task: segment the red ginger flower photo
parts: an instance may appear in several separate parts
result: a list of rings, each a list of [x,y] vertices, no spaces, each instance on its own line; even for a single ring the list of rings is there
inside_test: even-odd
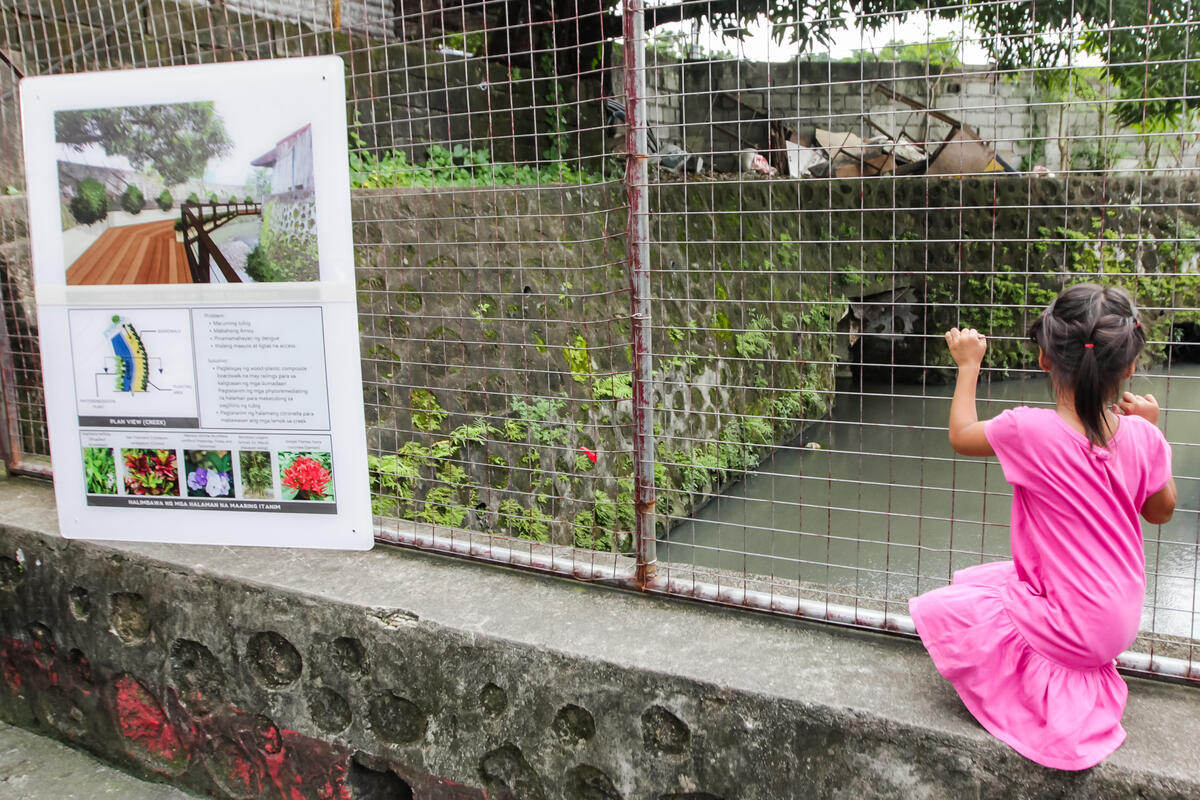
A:
[[[326,491],[332,479],[332,473],[319,461],[306,455],[298,455],[284,470],[282,476],[282,485],[295,491],[295,500],[318,500],[325,499]]]

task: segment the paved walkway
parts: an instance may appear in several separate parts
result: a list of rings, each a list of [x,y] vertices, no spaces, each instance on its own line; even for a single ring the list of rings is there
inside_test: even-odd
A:
[[[169,786],[140,780],[103,763],[81,751],[75,750],[55,740],[0,722],[0,800],[99,800],[105,798],[124,800],[195,800],[196,797]]]

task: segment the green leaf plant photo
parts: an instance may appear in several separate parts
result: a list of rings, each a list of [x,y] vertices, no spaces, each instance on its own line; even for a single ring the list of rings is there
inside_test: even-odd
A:
[[[85,474],[86,492],[90,494],[117,494],[117,485],[116,466],[112,448],[96,448],[84,447],[83,452],[83,458]]]
[[[273,474],[271,468],[271,454],[267,451],[241,451],[238,458],[239,462],[240,478],[244,497],[250,499],[274,499]]]

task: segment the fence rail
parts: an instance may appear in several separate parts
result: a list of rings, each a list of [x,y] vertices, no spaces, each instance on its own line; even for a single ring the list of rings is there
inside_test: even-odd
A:
[[[1061,287],[1084,278],[1125,285],[1141,305],[1151,344],[1133,389],[1159,396],[1181,496],[1174,521],[1144,530],[1148,585],[1140,637],[1120,662],[1129,671],[1200,681],[1200,344],[1200,129],[1190,35],[1200,24],[1191,8],[1142,9],[1129,18],[1067,14],[1074,27],[1054,30],[1047,2],[942,4],[930,15],[906,3],[844,17],[836,4],[795,24],[778,6],[618,3],[437,4],[365,0],[249,1],[216,5],[190,0],[6,0],[0,8],[0,186],[0,278],[6,463],[12,471],[49,472],[24,208],[15,80],[24,75],[336,53],[347,63],[355,244],[372,492],[378,540],[703,601],[912,635],[907,598],[948,582],[954,569],[1008,557],[1009,489],[997,464],[954,456],[945,439],[953,367],[940,337],[949,325],[973,325],[990,337],[980,404],[985,417],[1016,404],[1049,405],[1050,393],[1024,340],[1027,326]],[[170,188],[152,174],[77,149],[59,161],[65,223],[73,222],[70,193],[88,176],[106,185],[113,210],[126,183],[183,197],[263,195],[207,185],[199,175]]]

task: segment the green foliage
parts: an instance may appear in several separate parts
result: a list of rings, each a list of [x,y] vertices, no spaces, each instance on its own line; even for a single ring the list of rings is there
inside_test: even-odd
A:
[[[781,269],[790,271],[799,267],[800,255],[800,251],[798,243],[794,242],[786,232],[779,235],[779,241],[775,249],[775,258]]]
[[[632,372],[624,372],[597,379],[593,386],[593,398],[597,400],[613,399],[618,400],[633,398],[632,377]]]
[[[561,416],[564,405],[563,401],[546,398],[541,398],[529,403],[515,398],[510,405],[512,412],[518,416],[520,421],[513,429],[522,431],[517,439],[509,439],[514,441],[525,438],[526,432],[533,437],[537,444],[548,446],[565,444],[571,434],[570,429],[563,425],[549,424]],[[506,423],[506,438],[509,432]]]
[[[430,391],[422,388],[417,388],[410,391],[410,406],[413,424],[416,429],[425,432],[438,431],[449,413],[440,407],[436,398]]]
[[[510,498],[502,501],[498,506],[500,528],[510,536],[541,542],[546,542],[549,538],[549,524],[551,519],[535,506],[527,508],[517,501]]]
[[[208,202],[212,204],[216,204],[220,202],[218,196],[214,193],[210,193],[208,198]]]
[[[945,69],[962,66],[961,57],[961,40],[951,37],[937,37],[924,42],[910,43],[892,40],[875,54],[871,51],[862,51],[863,60],[886,62],[912,62],[926,64],[931,68]]]
[[[245,269],[248,276],[257,282],[278,282],[286,279],[281,270],[270,261],[261,244],[256,244],[247,256]]]
[[[134,169],[153,168],[167,185],[179,184],[190,177],[201,177],[210,158],[231,153],[233,144],[220,116],[215,113],[212,101],[119,107],[56,112],[55,117],[55,140],[79,151],[98,145],[109,155],[126,156]]]
[[[735,336],[735,348],[740,357],[747,359],[755,359],[766,355],[771,349],[772,344],[770,336],[763,332],[773,330],[773,325],[769,319],[760,315],[756,315],[751,320],[746,331]]]
[[[140,213],[143,209],[145,204],[145,199],[143,194],[137,186],[130,184],[122,194],[119,201],[121,208],[128,213],[136,215]]]
[[[443,41],[443,47],[471,54],[477,54],[485,51],[487,34],[482,31],[463,32],[448,34]]]
[[[454,527],[460,527],[468,515],[468,510],[459,503],[457,488],[450,486],[440,485],[429,489],[426,493],[420,510],[417,514],[418,518],[430,524]]]
[[[94,178],[88,177],[79,182],[75,194],[70,201],[69,206],[71,213],[79,223],[87,225],[106,218],[108,211],[108,197],[102,184]]]
[[[497,435],[502,432],[487,423],[486,419],[481,417],[472,422],[461,425],[451,431],[450,436],[456,447],[461,447],[467,442],[474,442],[481,445],[486,444],[489,435]]]
[[[185,202],[191,204],[200,204],[200,199],[196,192],[192,191],[187,197]]]
[[[564,357],[575,381],[586,384],[592,373],[592,360],[588,350],[588,341],[582,334],[577,334],[573,340],[573,346],[564,345],[562,349]]]
[[[609,552],[628,551],[632,540],[629,534],[635,524],[635,512],[632,501],[632,482],[628,479],[622,479],[619,483],[621,489],[615,502],[604,490],[597,490],[590,510],[586,509],[576,514],[574,521],[574,542],[577,547]]]
[[[157,206],[163,211],[169,211],[172,207],[174,203],[174,199],[169,190],[164,188],[162,192],[157,196],[156,201]]]
[[[717,311],[712,315],[711,322],[711,327],[716,329],[715,336],[718,340],[728,340],[734,335],[730,333],[730,321],[728,315],[723,311]]]
[[[562,82],[550,79],[547,83],[547,90],[543,97],[542,115],[543,119],[542,133],[548,138],[548,146],[542,153],[542,158],[549,162],[560,163],[567,155],[569,147],[570,117],[570,108],[565,102]],[[555,69],[553,57],[547,53],[541,56],[543,74],[554,75]]]
[[[244,451],[239,451],[239,460],[240,476],[243,487],[248,497],[269,497],[273,486],[273,476],[271,470],[271,459],[269,451]]]
[[[399,510],[402,516],[411,518],[411,502],[414,497],[414,486],[420,475],[420,458],[414,458],[412,454],[390,454],[383,457],[368,455],[368,465],[371,490],[373,514],[388,515]]]
[[[700,40],[693,49],[691,33],[683,30],[659,30],[648,35],[646,42],[647,52],[681,60],[700,59],[725,60],[734,58],[734,52],[723,48],[710,48],[708,41]]]
[[[86,492],[90,494],[117,494],[117,483],[115,461],[112,449],[108,448],[95,448],[83,447]]]
[[[486,150],[471,150],[463,145],[455,145],[451,150],[436,144],[428,146],[428,158],[424,164],[411,163],[404,151],[390,150],[380,154],[368,148],[359,136],[351,129],[350,175],[352,188],[424,187],[445,186],[482,186],[572,184],[578,185],[600,182],[602,175],[572,168],[566,161],[555,160],[539,165],[493,164]]]
[[[127,358],[121,357],[115,358],[115,389],[119,392],[124,390],[125,380],[126,375],[129,369],[129,363]]]

